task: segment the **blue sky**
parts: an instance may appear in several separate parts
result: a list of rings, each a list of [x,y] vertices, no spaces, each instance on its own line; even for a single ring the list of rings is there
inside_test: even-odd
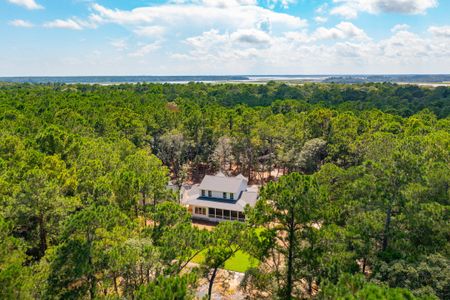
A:
[[[450,1],[444,0],[170,0],[0,0],[0,76],[79,75],[165,75],[230,74],[353,74],[408,73],[450,73]]]

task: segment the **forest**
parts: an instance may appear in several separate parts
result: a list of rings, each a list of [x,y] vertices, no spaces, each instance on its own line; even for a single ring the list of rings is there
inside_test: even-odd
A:
[[[239,291],[247,299],[450,299],[450,226],[449,221],[450,187],[450,88],[380,83],[354,84],[314,84],[292,85],[270,82],[266,84],[140,84],[91,85],[83,84],[0,84],[0,299],[198,299],[198,286],[204,281],[209,289],[201,297],[213,300],[217,273],[239,250],[258,262],[247,269]],[[179,187],[187,183],[198,183],[205,174],[213,174],[219,170],[231,175],[243,173],[252,183],[262,185],[256,207],[247,207],[245,222],[222,222],[209,231],[192,226],[190,215],[179,202],[178,194],[167,188],[169,180]],[[192,268],[193,259],[200,253],[205,257],[202,263]]]

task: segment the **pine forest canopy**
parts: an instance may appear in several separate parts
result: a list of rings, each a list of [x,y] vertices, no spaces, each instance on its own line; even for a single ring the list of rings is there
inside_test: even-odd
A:
[[[450,299],[449,249],[450,149],[450,87],[424,87],[386,83],[292,85],[270,82],[266,84],[120,84],[107,86],[76,84],[0,84],[0,299],[196,299],[200,282],[207,282],[208,298],[218,294],[217,279],[230,259],[243,253],[258,263],[249,265],[239,290],[250,299]],[[178,201],[178,195],[166,187],[170,179],[177,187],[187,183],[199,183],[204,176],[220,171],[235,176],[241,172],[253,184],[260,184],[260,198],[254,208],[245,209],[246,222],[222,222],[209,232],[192,226],[189,212]],[[204,259],[196,268],[190,264],[200,253]]]

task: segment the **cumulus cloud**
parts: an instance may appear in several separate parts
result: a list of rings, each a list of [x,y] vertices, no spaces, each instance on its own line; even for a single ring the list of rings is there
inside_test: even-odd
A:
[[[220,34],[218,30],[212,29],[204,32],[200,35],[187,38],[184,42],[188,45],[193,48],[195,53],[202,54],[207,54],[212,49],[217,47],[217,46],[221,47],[231,42],[228,34]],[[193,53],[191,50],[191,54]]]
[[[191,3],[202,4],[206,6],[224,8],[236,6],[241,6],[256,5],[258,1],[254,0],[202,0],[198,1],[191,1],[193,2]]]
[[[372,0],[372,8],[377,12],[399,13],[410,14],[420,14],[425,13],[426,10],[436,7],[438,4],[437,0]]]
[[[202,64],[214,66],[222,65],[223,68],[234,68],[233,74],[263,58],[262,56],[272,45],[272,38],[266,33],[262,31],[253,30],[240,30],[230,33],[221,33],[217,30],[214,29],[204,32],[200,35],[188,38],[184,41],[191,49],[184,53],[173,53],[171,58],[177,59],[202,65]]]
[[[256,29],[240,29],[231,33],[226,32],[222,33],[215,29],[203,32],[202,34],[185,39],[184,43],[192,49],[186,53],[176,53],[174,57],[182,57],[192,59],[210,60],[215,61],[218,59],[227,59],[234,60],[244,58],[254,60],[264,54],[260,50],[270,48],[275,40],[277,39],[267,33]]]
[[[94,15],[92,15],[86,20],[84,20],[76,17],[65,19],[56,19],[52,21],[46,22],[43,25],[44,27],[49,28],[65,29],[74,30],[80,30],[88,28],[97,28],[97,27],[100,22]]]
[[[434,36],[441,37],[450,38],[450,26],[440,26],[442,27],[436,26],[432,26],[428,28],[428,32],[432,33]]]
[[[437,7],[439,1],[435,0],[333,0],[333,2],[338,5],[331,10],[331,14],[339,15],[345,18],[356,18],[360,12],[366,12],[371,14],[386,13],[416,14],[422,14],[431,8]]]
[[[410,26],[406,24],[399,24],[395,25],[395,26],[391,28],[391,32],[404,31],[409,30]]]
[[[350,38],[357,39],[368,39],[367,34],[360,28],[349,22],[342,22],[331,28],[320,27],[312,35],[313,39],[317,40],[330,39],[346,39]]]
[[[286,9],[289,8],[290,5],[296,3],[296,0],[267,0],[269,8],[273,9],[274,8],[277,6],[280,6]]]
[[[265,45],[270,44],[271,40],[271,37],[265,32],[260,30],[252,29],[240,29],[230,35],[231,39],[240,43],[256,45]]]
[[[258,5],[258,1],[259,0],[173,0],[172,3],[181,4],[194,4],[208,6],[213,7],[226,8],[240,6],[254,6]],[[259,2],[263,4],[272,9],[276,7],[288,8],[292,4],[296,3],[298,0],[264,0]]]
[[[112,23],[125,27],[134,33],[137,38],[152,38],[159,41],[142,45],[128,55],[131,57],[141,57],[159,50],[163,45],[162,37],[169,39],[171,44],[177,44],[180,39],[184,41],[181,45],[191,47],[191,54],[172,53],[173,57],[201,57],[206,58],[216,54],[209,53],[208,50],[221,48],[216,44],[233,44],[240,50],[230,53],[230,57],[249,57],[257,52],[256,48],[269,47],[271,42],[271,33],[298,30],[307,26],[307,21],[298,17],[284,13],[276,12],[270,9],[259,6],[257,0],[199,0],[184,1],[180,0],[159,5],[139,7],[129,10],[113,9],[94,3],[91,7],[93,12],[89,19],[97,25]],[[293,1],[277,1],[277,4],[289,4]],[[176,33],[176,36],[165,36],[167,32]]]
[[[317,16],[313,19],[318,23],[326,23],[328,19],[325,17],[319,16]]]
[[[253,1],[211,1],[204,0],[200,3],[176,4],[167,4],[156,6],[140,7],[130,10],[109,9],[98,4],[93,4],[92,8],[95,12],[93,17],[104,23],[114,23],[124,25],[133,26],[159,26],[184,27],[188,26],[192,29],[210,27],[224,27],[232,29],[253,27],[262,20],[269,20],[273,27],[282,28],[297,28],[307,26],[306,20],[288,14],[280,13],[255,5]]]
[[[331,14],[334,15],[338,15],[343,17],[347,19],[353,19],[357,17],[358,15],[358,9],[352,5],[346,4],[347,5],[342,5],[334,8],[331,10]]]
[[[17,27],[29,28],[34,27],[34,26],[35,25],[28,21],[20,19],[17,19],[10,21],[8,24],[12,26]]]
[[[379,46],[383,53],[383,57],[390,58],[400,59],[408,57],[414,57],[416,58],[431,55],[431,50],[423,38],[414,33],[407,31],[398,31],[391,37],[380,42]]]
[[[35,2],[35,0],[8,0],[10,3],[18,5],[30,10],[42,9],[45,8],[41,5]]]
[[[160,26],[141,26],[133,30],[134,33],[140,36],[151,37],[157,37],[161,36],[165,33],[166,29],[164,27]]]
[[[81,24],[77,21],[73,19],[67,19],[65,20],[61,19],[57,19],[52,21],[44,23],[44,27],[49,28],[69,29],[72,30],[82,30],[83,28],[82,24]]]
[[[270,34],[251,30],[238,30],[230,33],[210,30],[184,40],[190,49],[170,54],[171,59],[183,62],[183,66],[190,66],[198,73],[234,73],[238,72],[247,73],[322,73],[409,73],[422,72],[442,72],[450,67],[450,44],[447,39],[443,38],[447,32],[446,28],[429,28],[431,35],[425,36],[411,32],[405,27],[395,32],[388,38],[376,41],[368,37],[363,30],[348,22],[342,22],[334,27],[328,28],[323,27],[310,33],[306,29],[286,32],[281,35]],[[245,37],[246,42],[242,41],[241,37]]]
[[[150,53],[151,53],[157,50],[161,47],[161,42],[159,41],[157,41],[155,42],[141,46],[136,50],[130,53],[129,56],[134,57],[143,57]]]
[[[282,38],[286,40],[286,41],[290,41],[298,43],[307,43],[311,42],[311,39],[309,35],[306,31],[296,31],[294,32],[287,32],[283,34]]]
[[[381,40],[374,40],[361,28],[347,21],[331,26],[320,25],[309,30],[306,20],[270,9],[267,1],[239,0],[174,0],[163,4],[140,7],[131,10],[108,8],[95,3],[91,5],[91,15],[85,21],[75,17],[45,23],[46,27],[78,30],[108,24],[116,24],[133,34],[125,37],[108,41],[117,51],[117,61],[110,61],[100,72],[148,73],[173,74],[182,74],[292,73],[417,73],[422,66],[426,72],[441,72],[450,69],[450,59],[449,26],[430,26],[427,32],[413,33],[406,24],[399,24],[393,27],[389,37]],[[425,8],[394,9],[392,2],[399,3],[404,0],[385,1],[379,0],[334,0],[334,5],[322,6],[316,13],[315,23],[326,22],[329,11],[340,7],[344,10],[349,3],[364,3],[368,6],[352,6],[348,16],[356,16],[363,11],[375,14],[382,12],[423,13]],[[277,1],[278,8],[282,6],[282,1]],[[102,65],[101,59],[94,62]],[[265,7],[257,6],[263,2]]]
[[[329,4],[327,3],[325,3],[321,5],[317,8],[316,8],[315,12],[318,14],[325,14],[328,10]]]

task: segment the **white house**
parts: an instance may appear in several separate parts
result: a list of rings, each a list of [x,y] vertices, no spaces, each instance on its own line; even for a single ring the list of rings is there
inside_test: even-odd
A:
[[[245,221],[244,208],[248,205],[252,207],[255,205],[258,195],[257,187],[248,187],[248,179],[241,175],[234,177],[228,177],[221,173],[219,173],[214,176],[206,175],[199,185],[194,185],[191,189],[184,192],[181,202],[187,207],[193,218],[215,222],[219,222],[225,220],[234,220]]]

